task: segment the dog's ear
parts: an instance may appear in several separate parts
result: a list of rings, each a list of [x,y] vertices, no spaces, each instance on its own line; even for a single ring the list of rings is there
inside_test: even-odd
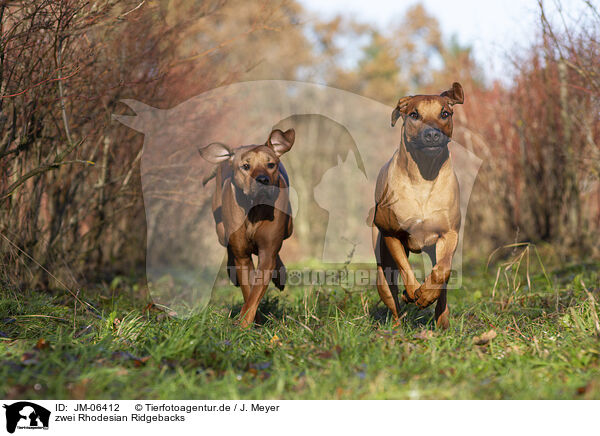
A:
[[[295,139],[295,133],[294,129],[289,129],[284,132],[278,129],[272,131],[269,138],[267,142],[267,146],[271,147],[275,152],[278,157],[289,151],[292,147],[294,143]]]
[[[201,156],[206,160],[211,163],[216,164],[227,161],[232,158],[234,154],[230,147],[224,144],[215,142],[203,147],[198,150]]]
[[[440,94],[440,96],[449,98],[449,105],[459,104],[463,104],[464,100],[464,96],[463,89],[460,83],[456,82],[452,83],[452,88]]]
[[[414,97],[412,96],[406,96],[401,98],[398,102],[396,107],[392,113],[391,120],[391,126],[394,127],[399,117],[403,115],[406,115],[406,110],[408,106],[408,102]]]

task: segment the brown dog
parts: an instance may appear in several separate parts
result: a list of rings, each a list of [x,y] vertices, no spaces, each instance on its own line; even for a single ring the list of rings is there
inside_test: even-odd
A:
[[[447,328],[449,324],[446,294],[446,285],[450,276],[452,260],[457,244],[460,225],[459,188],[448,148],[453,129],[453,106],[464,102],[463,89],[459,83],[454,83],[451,89],[439,95],[415,95],[401,98],[393,112],[391,121],[392,127],[401,116],[403,120],[402,136],[399,147],[391,159],[380,171],[376,185],[373,235],[378,268],[377,283],[379,295],[398,321],[399,310],[398,291],[398,271],[406,287],[401,298],[407,302],[414,302],[423,309],[436,301],[435,318],[438,327]],[[409,252],[419,253],[423,250],[431,257],[433,269],[422,285],[418,283],[408,260]]]
[[[224,144],[213,143],[199,150],[202,157],[212,163],[219,164],[216,174],[216,187],[212,203],[213,214],[219,241],[228,251],[228,267],[230,278],[235,285],[241,287],[245,303],[241,311],[241,326],[249,326],[254,320],[258,305],[264,294],[271,279],[281,291],[285,285],[285,268],[278,254],[284,242],[292,233],[292,221],[288,190],[289,182],[285,169],[279,160],[280,156],[290,150],[294,142],[295,134],[294,129],[285,131],[273,130],[265,145],[246,145],[233,150]],[[255,271],[252,258],[253,254],[258,256],[258,265]]]

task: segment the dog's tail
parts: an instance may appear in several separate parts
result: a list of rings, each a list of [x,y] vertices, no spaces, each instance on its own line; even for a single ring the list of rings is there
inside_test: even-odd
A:
[[[210,173],[205,176],[202,180],[202,185],[204,186],[212,179],[216,177],[217,173],[217,168],[215,165],[210,172]]]

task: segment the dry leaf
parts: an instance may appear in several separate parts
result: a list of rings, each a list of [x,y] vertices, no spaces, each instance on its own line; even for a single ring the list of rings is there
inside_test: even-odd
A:
[[[473,343],[476,345],[483,345],[487,344],[498,335],[497,334],[493,329],[486,332],[481,335],[482,336],[477,336],[473,337]]]
[[[336,345],[332,350],[328,350],[322,351],[316,353],[316,357],[318,357],[322,359],[329,359],[339,355],[342,349],[339,345]]]
[[[427,340],[432,338],[434,335],[433,331],[429,330],[422,330],[416,334],[415,335],[415,339]]]
[[[49,344],[44,338],[40,338],[37,343],[35,347],[35,348],[39,350],[43,350],[49,348]]]
[[[87,388],[88,385],[91,380],[89,378],[85,378],[78,383],[68,383],[67,388],[70,393],[72,399],[79,400],[83,400],[86,398]]]
[[[38,359],[37,358],[37,353],[27,352],[21,356],[21,363],[24,365],[34,365],[39,363]]]
[[[133,361],[135,367],[139,367],[144,366],[146,362],[150,359],[150,356],[144,356],[146,357],[139,358],[135,358]]]

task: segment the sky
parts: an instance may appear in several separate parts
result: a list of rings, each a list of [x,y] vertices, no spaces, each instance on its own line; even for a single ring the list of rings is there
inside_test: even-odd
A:
[[[537,1],[531,0],[524,1],[512,0],[436,0],[408,1],[398,0],[393,2],[381,0],[299,0],[305,8],[323,18],[331,18],[338,14],[351,15],[358,21],[374,24],[383,29],[395,20],[401,19],[408,8],[417,3],[422,3],[427,11],[439,20],[443,37],[449,40],[452,35],[456,35],[460,44],[473,47],[473,53],[488,80],[501,79],[511,68],[510,58],[514,59],[516,54],[534,42],[539,22]],[[577,11],[581,11],[583,2],[579,0],[563,1],[564,15],[576,17]],[[545,4],[550,14],[557,9],[554,0],[546,0]]]

